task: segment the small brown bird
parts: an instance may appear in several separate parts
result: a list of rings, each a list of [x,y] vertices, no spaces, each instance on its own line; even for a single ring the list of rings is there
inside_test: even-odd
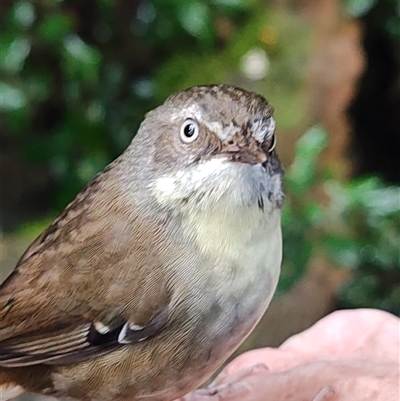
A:
[[[44,233],[37,238],[20,259],[15,270],[1,286],[0,303],[1,348],[0,355],[0,391],[3,399],[10,399],[24,392],[99,401],[169,401],[186,394],[210,377],[252,330],[268,306],[278,280],[282,253],[280,221],[282,201],[282,168],[275,152],[275,123],[272,109],[263,97],[235,87],[214,85],[194,87],[177,93],[168,98],[163,105],[148,113],[137,134],[126,151],[91,181]]]

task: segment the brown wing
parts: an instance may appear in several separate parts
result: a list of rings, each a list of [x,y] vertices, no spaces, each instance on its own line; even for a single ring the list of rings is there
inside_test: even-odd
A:
[[[9,368],[41,364],[55,364],[59,365],[75,363],[105,354],[117,348],[149,339],[156,335],[165,327],[168,317],[168,307],[157,312],[145,327],[141,327],[129,322],[115,327],[110,325],[107,332],[99,333],[96,328],[96,324],[87,322],[76,327],[68,327],[56,331],[33,333],[1,341],[0,360],[0,366]]]
[[[25,252],[13,273],[2,285],[0,291],[0,336],[1,340],[0,365],[10,367],[41,363],[70,363],[93,357],[130,342],[141,341],[158,333],[166,325],[169,295],[163,285],[161,262],[155,249],[160,231],[156,223],[148,218],[144,219],[117,189],[115,185],[107,187],[110,180],[97,178],[66,209],[60,216]],[[145,267],[149,264],[153,267],[149,270]]]

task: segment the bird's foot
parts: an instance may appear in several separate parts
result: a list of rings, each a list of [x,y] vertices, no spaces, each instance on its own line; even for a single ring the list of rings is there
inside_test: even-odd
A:
[[[217,377],[206,389],[199,389],[181,398],[180,401],[232,401],[240,400],[245,396],[249,394],[252,390],[246,383],[245,378],[252,375],[261,373],[262,374],[269,371],[268,367],[264,364],[260,363],[243,369],[238,372],[227,381],[226,379],[229,374],[224,369]],[[324,401],[322,400],[314,400],[317,401]]]

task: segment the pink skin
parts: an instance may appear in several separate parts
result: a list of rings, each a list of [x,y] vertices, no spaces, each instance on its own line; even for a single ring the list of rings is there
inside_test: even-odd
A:
[[[363,401],[398,401],[400,397],[399,365],[400,347],[400,319],[383,311],[368,309],[336,311],[322,319],[309,329],[290,338],[277,349],[267,348],[250,351],[238,357],[226,367],[213,383],[206,389],[197,390],[176,401]]]

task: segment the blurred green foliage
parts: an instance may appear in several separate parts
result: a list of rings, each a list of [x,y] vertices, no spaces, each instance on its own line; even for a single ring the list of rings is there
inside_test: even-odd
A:
[[[297,89],[301,83],[301,67],[293,70],[292,65],[302,66],[305,61],[306,29],[297,17],[283,19],[277,10],[268,12],[260,0],[215,0],[211,1],[189,0],[125,0],[117,2],[109,0],[80,2],[71,0],[43,1],[18,0],[9,4],[2,16],[0,43],[0,111],[3,121],[3,134],[24,150],[24,157],[33,163],[40,163],[48,166],[57,189],[54,203],[57,209],[62,208],[91,177],[124,149],[132,138],[145,112],[162,102],[167,96],[178,89],[198,84],[244,79],[239,71],[241,59],[252,47],[266,50],[274,65],[262,86],[268,88],[283,125],[296,126],[303,116],[301,104]]]
[[[361,307],[379,308],[400,315],[400,187],[386,186],[375,177],[369,177],[349,182],[341,182],[319,166],[318,160],[327,143],[327,136],[321,127],[313,127],[303,135],[297,144],[295,160],[288,170],[285,181],[287,197],[282,220],[284,239],[284,261],[280,283],[280,290],[284,292],[293,284],[294,280],[299,279],[313,256],[321,253],[337,265],[351,270],[350,278],[341,289],[338,295],[339,306],[348,308]]]
[[[320,235],[320,224],[323,219],[324,212],[321,204],[315,197],[315,190],[324,181],[324,175],[317,166],[319,155],[325,147],[327,141],[325,132],[319,127],[313,127],[301,137],[297,144],[295,157],[293,162],[286,172],[285,179],[285,191],[287,195],[282,217],[284,253],[284,263],[280,279],[279,290],[286,292],[293,283],[303,275],[313,255],[313,250],[318,248],[317,242]]]

